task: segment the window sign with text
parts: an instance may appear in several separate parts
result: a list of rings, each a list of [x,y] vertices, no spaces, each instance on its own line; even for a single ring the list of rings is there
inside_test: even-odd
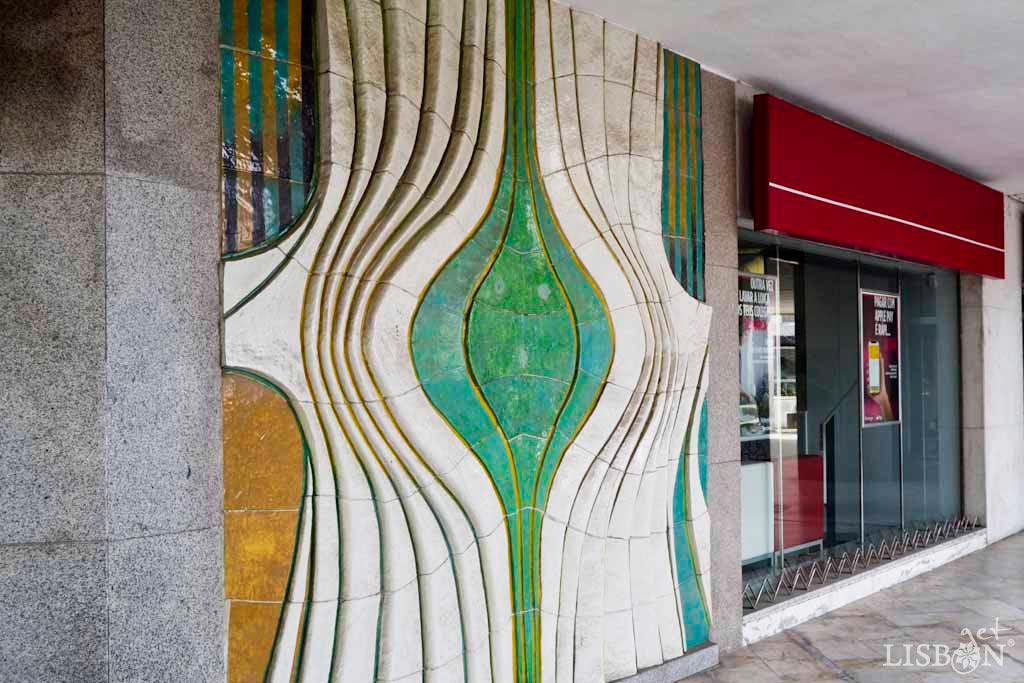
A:
[[[899,295],[873,292],[861,290],[862,304],[861,347],[863,367],[863,421],[865,426],[896,422],[900,420],[899,309]]]
[[[741,273],[739,274],[738,301],[740,381],[739,390],[741,457],[745,459],[770,460],[770,433],[772,384],[774,380],[774,346],[772,322],[776,306],[777,279],[772,276]]]

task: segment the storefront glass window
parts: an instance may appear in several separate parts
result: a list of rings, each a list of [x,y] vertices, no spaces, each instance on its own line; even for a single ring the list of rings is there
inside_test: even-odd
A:
[[[903,474],[905,523],[909,524],[953,517],[961,515],[960,410],[960,365],[957,276],[951,272],[935,271],[918,276],[902,278],[904,399],[903,426]]]
[[[771,572],[839,545],[864,543],[884,532],[960,515],[959,334],[957,278],[954,273],[754,233],[739,249],[740,430],[742,473],[742,554],[746,574]]]

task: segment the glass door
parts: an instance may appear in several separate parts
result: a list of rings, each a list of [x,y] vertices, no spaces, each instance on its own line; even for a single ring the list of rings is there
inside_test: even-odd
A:
[[[903,494],[902,484],[901,361],[900,308],[900,274],[896,267],[885,268],[871,265],[860,264],[860,358],[862,397],[863,508],[864,512],[862,537],[874,538],[885,532],[902,528]]]

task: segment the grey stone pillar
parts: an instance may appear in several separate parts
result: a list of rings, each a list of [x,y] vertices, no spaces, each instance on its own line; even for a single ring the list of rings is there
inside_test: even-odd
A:
[[[708,393],[708,505],[712,517],[711,548],[713,619],[711,638],[725,651],[738,647],[742,640],[739,426],[737,395],[739,383],[738,341],[736,315],[737,287],[736,110],[734,82],[704,70],[702,74],[702,132],[704,171],[706,289],[708,302],[714,309],[710,337],[710,381]]]
[[[217,4],[212,0],[134,2],[129,0],[7,3],[0,29],[0,60],[5,66],[4,95],[0,104],[0,450],[0,681],[216,681],[224,678],[224,647],[218,259],[218,101]]]

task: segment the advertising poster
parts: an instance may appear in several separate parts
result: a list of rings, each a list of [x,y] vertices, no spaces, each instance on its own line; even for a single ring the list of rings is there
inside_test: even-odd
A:
[[[741,457],[746,460],[771,460],[770,423],[771,390],[773,378],[773,343],[770,326],[771,318],[775,310],[776,278],[769,276],[740,273],[738,284],[739,355],[740,365],[740,423]]]
[[[861,347],[863,366],[863,413],[865,425],[874,425],[900,421],[899,320],[899,296],[862,290],[862,332]]]

